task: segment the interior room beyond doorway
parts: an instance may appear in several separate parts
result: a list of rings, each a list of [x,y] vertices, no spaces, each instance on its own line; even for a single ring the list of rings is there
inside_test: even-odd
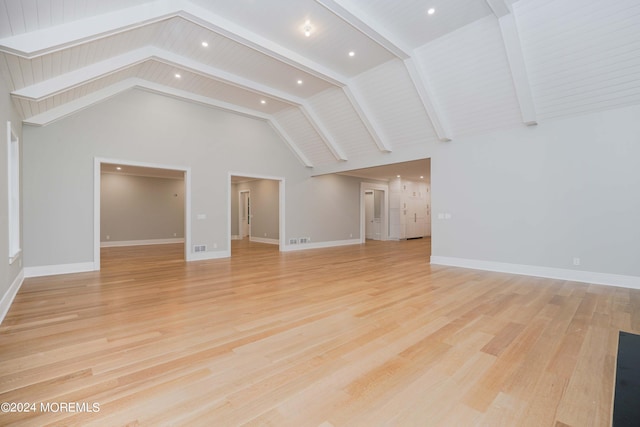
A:
[[[120,257],[128,253],[134,259],[143,259],[146,254],[154,256],[158,251],[157,246],[172,246],[161,251],[167,260],[185,261],[186,209],[185,171],[181,170],[146,167],[133,164],[100,162],[99,211],[99,236],[100,258],[107,262],[116,252]]]

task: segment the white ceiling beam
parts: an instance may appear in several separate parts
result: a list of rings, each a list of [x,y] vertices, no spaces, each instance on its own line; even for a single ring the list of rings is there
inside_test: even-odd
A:
[[[288,146],[294,154],[303,165],[308,168],[313,168],[313,165],[300,149],[296,145],[293,140],[286,132],[276,119],[272,119],[268,121],[268,122],[276,133],[284,140],[286,141]]]
[[[295,106],[300,105],[302,99],[251,80],[236,75],[217,68],[205,65],[199,62],[156,47],[147,46],[100,62],[12,92],[14,97],[35,101],[40,101],[63,92],[144,62],[148,60],[155,60],[183,70],[192,72],[208,78],[254,92],[260,95],[269,97]]]
[[[110,98],[132,88],[139,88],[170,96],[174,96],[181,99],[186,99],[196,103],[214,107],[242,115],[248,117],[268,120],[271,116],[259,111],[249,109],[192,93],[145,80],[133,77],[118,82],[105,88],[96,91],[77,99],[53,108],[43,113],[24,119],[22,123],[39,126],[44,126],[98,103]]]
[[[71,115],[90,106],[106,100],[135,86],[135,82],[139,79],[129,78],[118,82],[110,86],[91,93],[81,98],[79,98],[30,117],[23,120],[24,124],[39,126],[44,126]]]
[[[225,19],[208,10],[198,6],[187,0],[179,0],[181,7],[180,16],[208,29],[271,57],[315,76],[337,86],[345,86],[348,78],[324,66],[282,46],[243,27]]]
[[[149,60],[152,56],[151,49],[147,47],[130,51],[121,55],[57,76],[11,92],[11,95],[17,98],[38,102],[73,88],[96,80],[107,76],[114,73],[137,65]]]
[[[443,117],[440,109],[435,102],[435,97],[429,83],[425,73],[418,68],[412,58],[404,59],[404,64],[416,89],[437,136],[440,141],[447,142],[452,140],[452,134]]]
[[[334,157],[339,161],[347,161],[348,159],[338,143],[333,138],[330,133],[322,123],[322,122],[308,103],[304,102],[300,107],[301,111],[311,125],[321,138]]]
[[[486,0],[488,4],[498,19],[499,24],[515,90],[521,112],[521,116],[524,124],[528,126],[537,125],[537,117],[535,109],[535,105],[532,94],[521,43],[514,15],[513,16],[511,3],[504,0]]]
[[[73,88],[109,75],[128,66],[133,66],[147,60],[156,60],[167,63],[177,68],[195,72],[210,78],[267,96],[300,108],[327,147],[338,160],[348,160],[339,145],[330,135],[310,106],[303,100],[254,82],[157,48],[148,47],[127,53],[113,60],[104,61],[74,72],[12,92],[12,96],[31,101],[39,102]],[[71,114],[132,87],[132,82],[122,86],[114,85],[105,90],[100,90],[90,95],[25,120],[25,123],[43,125]],[[191,92],[180,91],[180,98],[202,103],[249,116],[261,118],[272,122],[276,120],[241,107],[197,95]],[[129,82],[136,81],[136,86],[148,89],[152,86],[159,87],[158,92],[165,94],[174,94],[180,90],[138,79],[129,79]],[[301,162],[307,167],[313,166],[297,147],[292,149]],[[293,142],[280,127],[273,127],[287,141],[290,147],[294,147]],[[111,70],[111,66],[118,67]]]
[[[410,57],[410,49],[404,46],[396,40],[392,40],[392,38],[384,29],[380,27],[376,28],[370,23],[365,22],[350,6],[338,0],[315,0],[321,5],[348,24],[362,33],[366,36],[386,49],[398,58],[404,59]],[[371,113],[366,109],[363,97],[352,88],[346,85],[342,89],[367,130],[381,152],[391,152],[391,144],[383,139],[381,129],[376,125],[374,120],[369,119]]]
[[[177,15],[180,11],[172,5],[176,2],[172,0],[156,0],[151,2],[117,11],[78,20],[59,25],[0,39],[0,50],[25,58],[33,58],[81,44],[85,42],[102,38],[166,19]]]
[[[89,41],[96,40],[152,23],[175,17],[180,17],[219,34],[296,68],[306,72],[337,86],[346,86],[347,78],[328,68],[277,44],[213,13],[186,0],[156,0],[142,5],[80,20],[23,34],[0,39],[0,50],[25,58],[33,58],[81,44]]]
[[[116,57],[12,92],[13,97],[39,102],[68,90],[109,75],[128,67],[134,66],[148,60],[154,60],[166,63],[177,68],[197,73],[209,78],[255,92],[300,108],[333,155],[339,160],[346,160],[346,157],[336,141],[331,138],[329,133],[308,104],[302,99],[213,67],[211,67],[165,50],[152,47],[145,47]],[[84,98],[82,102],[72,102],[24,121],[30,124],[46,124],[56,119],[66,116],[87,106],[117,94],[111,92],[120,87],[113,85],[110,90],[103,90]],[[250,110],[244,110],[240,107],[235,108],[230,104],[206,98],[190,92],[181,91],[180,98],[187,99],[255,117],[265,118]],[[312,167],[308,159],[296,148],[294,152],[306,167]],[[165,94],[174,93],[179,90],[159,85],[158,91]],[[145,80],[138,80],[137,86],[149,89],[154,84]],[[285,138],[289,138],[277,128],[275,128]],[[288,144],[293,148],[293,142],[289,139]],[[130,84],[124,88],[130,88]]]
[[[413,54],[412,50],[394,37],[383,27],[359,11],[354,10],[351,6],[342,0],[315,0],[344,21],[386,49],[404,62],[416,90],[440,140],[445,141],[451,141],[451,133],[446,129],[440,112],[435,105],[433,93],[430,89],[424,71],[417,68],[412,60]],[[361,106],[354,104],[355,111],[362,110]],[[374,140],[380,140],[380,137],[374,138]]]
[[[486,0],[486,1],[496,17],[500,18],[507,15],[511,13],[511,5],[506,3],[505,0]]]
[[[380,151],[386,153],[392,152],[390,143],[381,137],[383,134],[381,130],[375,121],[368,119],[373,115],[365,108],[365,104],[362,95],[349,86],[344,86],[343,90],[345,94],[350,101],[354,109]]]
[[[395,40],[386,30],[379,25],[374,24],[370,19],[364,19],[362,12],[354,10],[350,5],[340,0],[314,0],[348,24],[362,33],[400,59],[405,59],[411,57],[411,49],[403,45],[399,40]]]

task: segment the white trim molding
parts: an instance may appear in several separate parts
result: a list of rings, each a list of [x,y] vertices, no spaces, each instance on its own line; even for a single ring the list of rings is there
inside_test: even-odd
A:
[[[480,260],[467,259],[451,257],[431,256],[430,260],[431,264],[507,273],[571,281],[610,286],[615,286],[640,290],[640,277],[607,273],[593,272],[549,267],[504,263]]]
[[[299,244],[286,244],[283,249],[281,245],[281,251],[285,252],[302,250],[334,247],[352,245],[358,245],[363,243],[358,239],[349,239],[347,240],[332,241],[318,242],[314,242]]]
[[[154,245],[165,244],[169,244],[184,243],[185,239],[183,238],[167,238],[165,239],[156,239],[140,240],[118,241],[103,241],[100,243],[100,247],[114,247],[135,246]]]
[[[211,251],[194,253],[189,253],[186,261],[190,262],[193,261],[199,261],[219,259],[226,258],[230,258],[231,254],[230,250],[223,250],[221,251]]]
[[[7,291],[0,300],[0,324],[1,324],[9,310],[10,307],[13,301],[24,281],[25,275],[24,268],[18,274],[13,282]]]
[[[280,243],[278,239],[267,238],[257,237],[250,236],[250,241],[252,242],[270,244],[275,245],[279,245],[279,243]]]
[[[84,262],[86,263],[63,264],[42,266],[28,267],[24,267],[24,277],[29,278],[56,275],[77,273],[86,272],[91,272],[96,270],[94,262]]]

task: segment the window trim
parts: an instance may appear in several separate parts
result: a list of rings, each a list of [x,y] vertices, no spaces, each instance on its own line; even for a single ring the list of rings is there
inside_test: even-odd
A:
[[[21,253],[20,206],[20,149],[19,138],[13,131],[11,122],[7,120],[7,174],[8,182],[7,187],[8,191],[7,195],[8,223],[8,239],[9,263],[11,264],[18,258]]]

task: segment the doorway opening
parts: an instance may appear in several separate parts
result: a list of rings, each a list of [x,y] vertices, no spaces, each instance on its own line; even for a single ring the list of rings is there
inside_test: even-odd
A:
[[[389,189],[387,185],[363,182],[361,184],[361,197],[360,204],[361,208],[360,229],[361,243],[365,243],[368,240],[388,240],[389,236],[388,229],[389,206],[388,193]]]
[[[385,194],[384,190],[374,189],[365,191],[365,239],[372,240],[383,240],[382,235],[383,228],[382,224],[384,209],[384,198]]]
[[[143,258],[151,252],[160,254],[160,259],[187,261],[190,236],[190,172],[188,168],[111,159],[96,158],[94,162],[94,270],[100,270],[103,247],[108,253],[118,252],[119,258]],[[145,248],[149,249],[145,254]]]
[[[401,249],[411,242],[425,246],[427,259],[431,256],[432,217],[431,212],[431,158],[410,161],[342,172],[339,174],[361,178],[360,201],[360,243],[372,242],[378,240],[390,242],[381,244]],[[379,207],[381,212],[375,212]],[[392,245],[392,241],[399,242]]]
[[[284,234],[284,178],[236,173],[230,173],[229,178],[230,194],[229,209],[229,244],[231,254],[240,249],[255,248],[260,247],[269,249],[266,245],[273,249],[283,250]]]

